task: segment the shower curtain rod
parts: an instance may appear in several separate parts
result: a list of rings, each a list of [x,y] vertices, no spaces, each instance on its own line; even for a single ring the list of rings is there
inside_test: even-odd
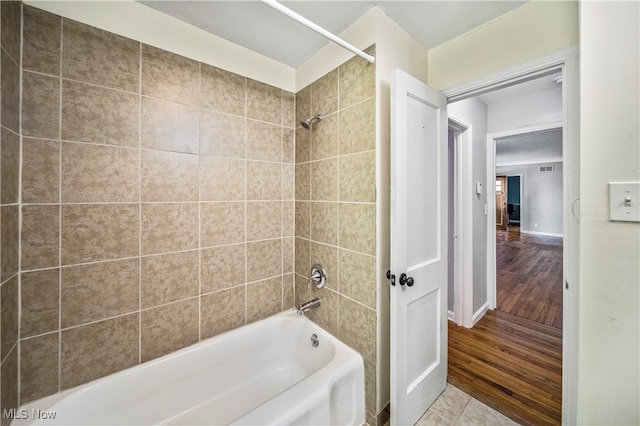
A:
[[[286,15],[309,28],[328,39],[347,49],[371,63],[375,61],[374,57],[366,53],[340,38],[304,17],[284,6],[275,0],[260,0],[264,3]]]

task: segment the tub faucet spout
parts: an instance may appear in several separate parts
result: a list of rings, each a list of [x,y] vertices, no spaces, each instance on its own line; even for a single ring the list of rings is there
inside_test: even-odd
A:
[[[303,315],[310,310],[319,307],[321,303],[321,299],[315,298],[311,300],[298,306],[297,313],[299,315]]]

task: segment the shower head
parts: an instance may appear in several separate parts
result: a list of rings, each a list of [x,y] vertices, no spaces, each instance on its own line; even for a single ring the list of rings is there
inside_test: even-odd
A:
[[[301,121],[301,125],[306,129],[309,130],[313,121],[316,120],[320,122],[324,119],[323,114],[319,113],[315,115],[310,117],[303,121]]]

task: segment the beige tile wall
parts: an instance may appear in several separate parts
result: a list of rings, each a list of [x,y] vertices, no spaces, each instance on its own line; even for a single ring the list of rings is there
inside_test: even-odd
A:
[[[24,5],[22,93],[23,172],[22,187],[20,404],[140,363],[294,306],[295,94]],[[16,53],[16,36],[5,30],[5,10],[15,15],[15,7],[2,2],[2,42],[2,89],[2,305],[3,405],[14,406],[18,399],[11,381],[4,382],[5,370],[17,369],[17,350],[8,355],[17,340],[17,181],[5,180],[5,174],[16,175],[17,93],[19,70],[10,55]]]
[[[376,261],[375,122],[375,66],[355,57],[296,93],[296,123],[318,113],[324,114],[323,122],[314,122],[311,131],[296,127],[295,195],[296,209],[295,225],[296,245],[295,269],[296,273],[296,303],[301,303],[318,296],[322,301],[321,307],[309,313],[312,319],[358,351],[365,360],[367,422],[376,425],[376,288],[375,265]],[[308,290],[307,282],[310,266],[315,263],[322,263],[327,273],[327,288]],[[366,50],[373,55],[375,46]]]
[[[0,162],[0,384],[0,413],[17,407],[19,398],[18,372],[19,310],[19,202],[20,138],[19,114],[20,102],[19,92],[21,47],[20,46],[21,20],[21,6],[19,2],[3,1],[0,5]],[[0,424],[7,425],[11,420],[2,416]]]
[[[376,356],[375,229],[375,68],[356,57],[294,95],[264,84],[29,7],[24,6],[21,124],[19,120],[20,32],[4,22],[20,16],[19,7],[3,1],[1,77],[2,168],[1,249],[2,279],[2,407],[11,407],[117,371],[283,310],[316,296],[324,302],[310,317],[360,352],[365,360],[368,421],[375,419]],[[329,276],[327,289],[310,291],[305,284],[310,265],[324,263]],[[296,124],[318,111],[326,117],[309,132]],[[18,392],[18,277],[21,281],[20,356],[20,396]],[[22,178],[17,174],[22,131]],[[17,232],[20,209],[23,223],[21,239]]]

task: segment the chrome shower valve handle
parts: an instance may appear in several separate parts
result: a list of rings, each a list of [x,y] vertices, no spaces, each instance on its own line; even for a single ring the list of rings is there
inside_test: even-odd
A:
[[[318,289],[325,287],[326,283],[326,272],[323,267],[319,264],[314,264],[311,269],[308,284],[310,288],[312,282]]]

